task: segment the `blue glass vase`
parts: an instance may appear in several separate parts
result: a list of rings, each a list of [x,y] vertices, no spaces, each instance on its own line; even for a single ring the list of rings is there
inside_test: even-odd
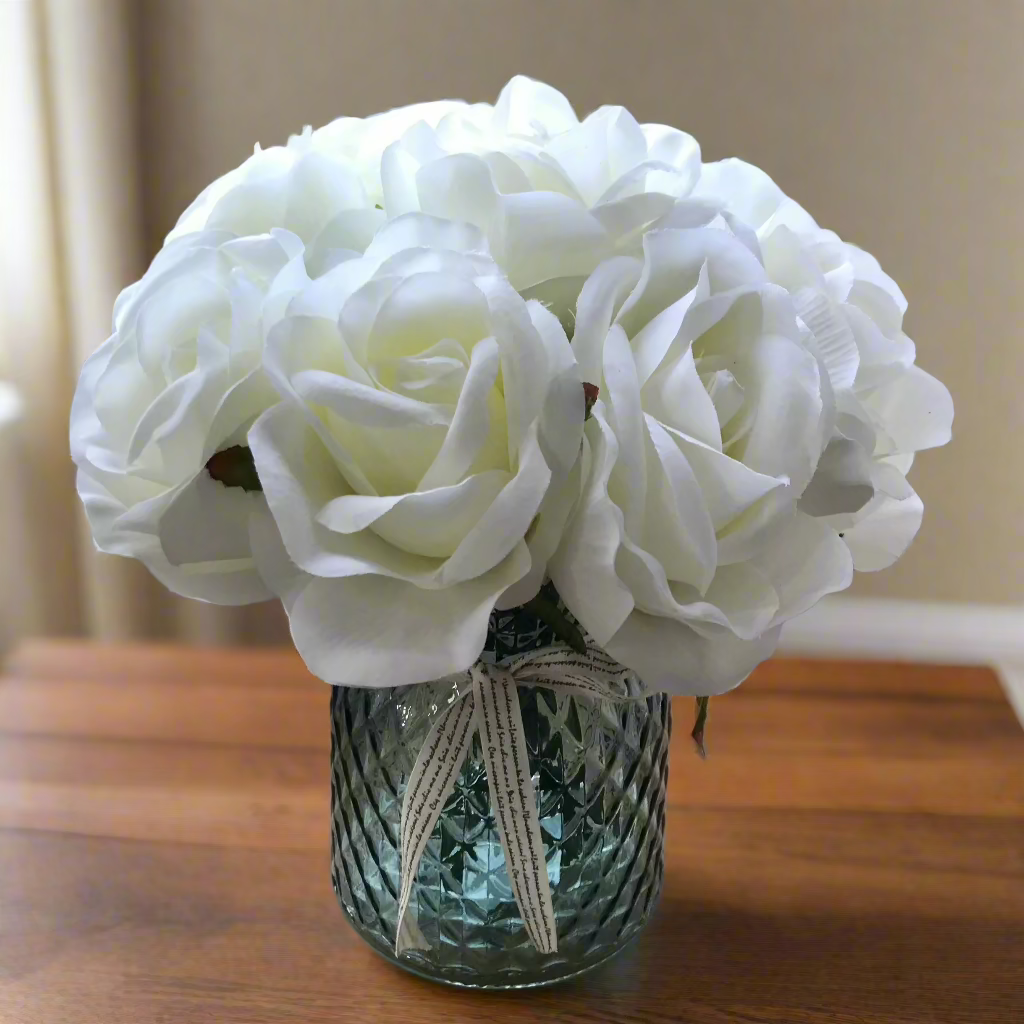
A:
[[[502,847],[495,826],[479,739],[475,741],[424,852],[413,889],[411,909],[430,949],[394,954],[400,876],[399,825],[404,790],[418,752],[436,715],[446,708],[451,685],[430,683],[398,688],[333,688],[332,701],[332,884],[350,925],[381,955],[416,974],[455,985],[483,988],[516,988],[549,984],[593,968],[634,939],[649,918],[661,889],[671,704],[662,693],[642,701],[618,703],[565,695],[538,686],[518,689],[540,819],[558,938],[558,953],[539,954],[527,936],[509,884]],[[493,613],[483,658],[499,663],[515,653],[553,643],[551,628],[523,609]]]

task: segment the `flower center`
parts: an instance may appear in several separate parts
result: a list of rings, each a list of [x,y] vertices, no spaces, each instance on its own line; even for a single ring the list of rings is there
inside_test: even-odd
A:
[[[257,473],[250,447],[237,445],[215,453],[208,461],[205,467],[211,478],[228,487],[239,487],[248,492],[262,492],[262,486]]]

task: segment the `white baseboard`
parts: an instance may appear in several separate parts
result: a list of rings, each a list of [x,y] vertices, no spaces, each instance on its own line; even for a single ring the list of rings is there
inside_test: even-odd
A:
[[[1024,724],[1024,606],[986,605],[857,598],[837,596],[826,600],[784,627],[779,650],[783,655],[907,661],[941,664],[989,664],[999,675],[1010,702]]]
[[[1001,662],[1024,663],[1024,606],[984,605],[841,597],[828,598],[784,627],[780,649],[784,654],[850,657],[883,660],[906,660],[942,664],[993,664]]]

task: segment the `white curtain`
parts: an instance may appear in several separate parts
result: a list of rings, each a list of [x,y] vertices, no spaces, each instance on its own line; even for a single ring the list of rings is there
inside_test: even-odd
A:
[[[175,638],[195,642],[275,641],[283,639],[280,612],[271,606],[228,610],[181,600],[165,593],[139,564],[95,553],[76,499],[67,436],[69,404],[81,362],[109,334],[112,303],[119,290],[142,273],[149,255],[144,251],[139,132],[136,4],[127,0],[15,0],[0,3],[0,380],[9,380],[20,396],[21,417],[0,427],[0,642],[8,644],[26,635],[86,634],[102,639]]]

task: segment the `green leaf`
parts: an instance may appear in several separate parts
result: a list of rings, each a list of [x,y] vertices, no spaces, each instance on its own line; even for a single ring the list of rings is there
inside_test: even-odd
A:
[[[702,759],[708,757],[704,742],[704,738],[709,706],[709,696],[696,697],[696,719],[691,735],[696,747],[697,752]]]

